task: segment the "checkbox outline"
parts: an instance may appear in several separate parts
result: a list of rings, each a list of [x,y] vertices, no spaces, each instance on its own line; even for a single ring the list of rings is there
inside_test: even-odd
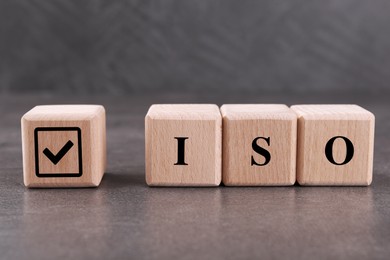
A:
[[[35,170],[36,176],[40,178],[49,177],[78,177],[82,176],[83,172],[82,159],[82,150],[81,133],[81,129],[78,127],[38,127],[34,129],[34,134],[35,156]],[[76,131],[78,140],[77,139],[78,145],[78,154],[79,172],[77,173],[40,173],[39,169],[38,142],[38,132],[42,131],[40,132],[53,131]]]

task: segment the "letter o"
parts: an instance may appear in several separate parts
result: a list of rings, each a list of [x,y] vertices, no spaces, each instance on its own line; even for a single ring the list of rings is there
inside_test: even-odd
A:
[[[325,154],[327,158],[332,164],[339,165],[344,165],[348,163],[352,160],[354,153],[354,147],[351,141],[347,138],[343,136],[335,136],[328,141],[325,147]],[[335,140],[337,139],[339,138],[343,139],[346,145],[346,157],[344,161],[340,163],[338,163],[334,160],[333,155],[333,145]]]

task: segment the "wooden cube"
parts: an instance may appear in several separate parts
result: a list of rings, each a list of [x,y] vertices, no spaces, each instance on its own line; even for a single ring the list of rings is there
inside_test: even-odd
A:
[[[353,185],[366,186],[371,184],[373,171],[374,127],[374,123],[375,119],[372,113],[356,105],[297,105],[290,107],[298,114],[298,145],[297,168],[297,181],[302,185]]]
[[[228,186],[278,186],[293,185],[296,180],[296,149],[297,127],[297,117],[295,113],[285,105],[269,104],[271,105],[223,105],[221,108],[223,119],[223,183]]]
[[[22,117],[21,123],[22,127],[23,163],[24,179],[24,184],[28,187],[95,187],[99,185],[103,176],[106,165],[106,139],[105,110],[102,106],[96,105],[51,105],[49,106],[36,106]]]
[[[146,181],[149,186],[218,186],[221,181],[221,154],[222,132],[222,121],[219,109],[216,105],[197,104],[181,105],[154,105],[150,107],[145,119]]]

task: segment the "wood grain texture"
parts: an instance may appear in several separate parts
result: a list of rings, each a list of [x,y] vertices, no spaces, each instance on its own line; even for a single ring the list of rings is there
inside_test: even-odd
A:
[[[296,178],[295,168],[296,162],[297,115],[285,105],[268,104],[270,105],[222,105],[221,110],[223,118],[223,183],[228,186],[271,186],[294,185]],[[264,140],[259,140],[255,143],[270,152],[270,161],[265,165],[252,165],[252,155],[257,164],[265,164],[265,157],[253,151],[252,144],[253,140],[258,137],[269,138],[269,144]]]
[[[216,105],[201,105],[190,104],[186,105],[155,105],[151,106],[145,118],[145,137],[146,181],[149,186],[218,186],[221,181],[221,159],[222,155],[221,151],[222,139],[222,121],[219,109]],[[174,137],[185,137],[189,138],[185,142],[185,163],[189,165],[174,165],[178,160],[178,142]]]
[[[373,168],[374,132],[375,118],[372,113],[356,105],[297,105],[290,108],[298,114],[298,145],[297,168],[297,181],[302,185],[357,185],[366,186],[372,183]],[[354,153],[352,159],[347,163],[343,165],[332,164],[325,154],[325,148],[329,140],[336,136],[342,136],[347,138],[352,142],[354,149]],[[332,149],[334,161],[338,163],[344,162],[346,158],[347,150],[346,142],[341,139],[336,139]]]
[[[95,187],[99,185],[104,174],[106,166],[106,139],[105,110],[102,106],[94,105],[49,105],[45,106],[36,106],[25,114],[21,119],[22,131],[23,161],[24,183],[27,187]],[[53,155],[58,157],[58,163],[52,160],[45,153],[45,149],[49,150]],[[67,141],[71,143],[71,148],[64,150],[64,154],[60,156],[61,150],[66,148]],[[63,178],[64,174],[69,175]]]

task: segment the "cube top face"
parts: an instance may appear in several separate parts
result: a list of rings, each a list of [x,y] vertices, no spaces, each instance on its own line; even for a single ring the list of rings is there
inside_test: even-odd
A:
[[[157,104],[151,106],[146,116],[152,119],[182,120],[180,119],[187,120],[216,120],[220,119],[221,115],[218,106],[211,104]]]
[[[371,184],[373,167],[374,133],[374,129],[375,119],[372,113],[356,105],[301,105],[290,107],[298,114],[298,134],[297,181],[302,185],[351,185],[366,186]]]
[[[296,120],[297,116],[288,106],[281,104],[238,104],[240,105],[232,104],[228,104],[221,107],[221,111],[223,118],[226,118],[230,120],[242,120],[246,119],[251,120],[261,119],[284,120]]]
[[[367,110],[357,105],[353,105],[346,104],[348,105],[297,105],[291,106],[291,109],[300,117],[306,120],[320,120],[318,119],[325,120],[327,119],[332,120],[374,120],[374,115]]]
[[[72,121],[85,120],[89,120],[96,116],[98,116],[105,112],[104,106],[99,105],[40,105],[42,106],[37,106],[32,109],[26,113],[23,117],[24,120],[31,121],[45,120],[46,121],[57,120],[64,121],[68,120]]]
[[[218,186],[221,181],[221,153],[222,131],[222,119],[217,105],[153,105],[148,112],[145,119],[146,174],[146,181],[149,186]]]
[[[65,105],[63,106],[37,106],[25,114],[21,119],[22,127],[23,159],[24,182],[27,187],[94,187],[98,186],[101,180],[106,166],[105,125],[105,111],[102,106],[84,105],[71,106]]]
[[[277,186],[294,185],[296,178],[296,159],[297,117],[295,113],[285,105],[222,105],[221,110],[223,117],[223,181],[226,186]]]

